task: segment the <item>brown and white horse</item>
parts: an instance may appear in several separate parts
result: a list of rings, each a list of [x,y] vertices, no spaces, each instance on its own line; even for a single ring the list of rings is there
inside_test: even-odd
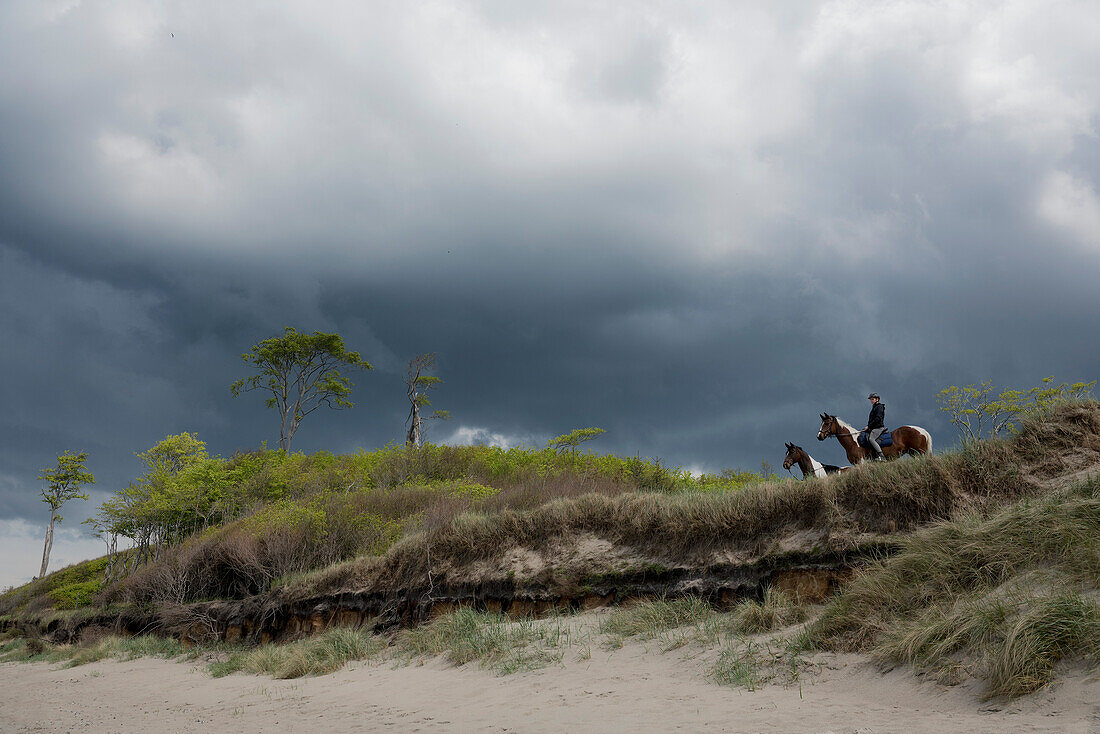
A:
[[[822,423],[817,437],[820,442],[831,436],[836,436],[846,452],[849,462],[854,465],[873,457],[873,452],[858,444],[857,437],[860,432],[836,416],[823,412],[820,416]],[[894,459],[906,454],[916,455],[930,454],[932,450],[932,439],[929,431],[917,426],[901,426],[890,433],[893,441],[892,445],[881,447],[886,459]]]
[[[791,466],[797,464],[800,468],[805,479],[811,476],[823,477],[827,475],[845,471],[847,467],[842,468],[834,465],[823,464],[812,457],[800,447],[791,443],[786,443],[787,452],[783,464],[784,469],[790,471]]]

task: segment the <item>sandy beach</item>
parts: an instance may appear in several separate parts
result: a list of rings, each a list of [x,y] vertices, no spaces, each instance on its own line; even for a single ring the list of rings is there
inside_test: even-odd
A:
[[[420,664],[356,663],[332,675],[288,681],[242,674],[214,680],[201,664],[147,658],[123,662],[110,660],[68,669],[46,663],[0,665],[0,733],[25,732],[295,732],[575,732],[673,731],[886,733],[891,732],[1100,732],[1100,679],[1067,669],[1054,686],[1012,702],[982,702],[971,685],[946,687],[916,678],[908,669],[882,672],[858,656],[823,656],[818,671],[801,679],[801,686],[770,685],[754,691],[719,686],[704,679],[694,651],[687,649],[663,653],[638,642],[613,651],[593,650],[589,660],[570,656],[559,666],[501,677],[472,664],[457,668],[438,658]]]

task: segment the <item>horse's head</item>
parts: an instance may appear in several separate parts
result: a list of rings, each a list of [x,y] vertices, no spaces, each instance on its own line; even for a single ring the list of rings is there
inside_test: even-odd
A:
[[[789,471],[791,467],[799,460],[802,449],[792,443],[786,443],[785,445],[787,450],[784,462],[783,463],[783,468]]]
[[[836,417],[823,412],[820,416],[822,422],[817,437],[819,441],[823,441],[830,436],[840,434],[839,424]]]

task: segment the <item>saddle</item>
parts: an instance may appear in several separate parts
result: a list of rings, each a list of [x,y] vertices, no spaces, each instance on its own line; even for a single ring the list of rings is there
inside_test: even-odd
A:
[[[893,442],[891,433],[887,428],[878,438],[877,442],[881,449],[892,445]],[[861,447],[870,450],[870,443],[865,432],[860,431],[858,438],[858,442]]]

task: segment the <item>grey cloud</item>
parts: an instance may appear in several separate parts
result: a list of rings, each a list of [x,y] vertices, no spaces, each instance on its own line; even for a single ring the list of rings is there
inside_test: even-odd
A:
[[[0,421],[0,517],[37,517],[33,476],[64,448],[89,449],[101,492],[121,486],[138,472],[133,455],[167,434],[191,429],[222,454],[275,439],[273,421],[256,396],[230,399],[227,385],[242,374],[241,351],[285,326],[338,332],[379,369],[356,377],[356,410],[312,416],[294,442],[297,449],[353,450],[400,440],[406,409],[399,379],[405,359],[435,350],[444,382],[434,400],[468,430],[454,440],[552,436],[589,424],[609,429],[594,447],[702,468],[754,467],[791,439],[825,460],[842,461],[838,446],[812,441],[822,409],[861,421],[871,388],[885,395],[891,422],[920,422],[945,446],[954,440],[933,399],[940,387],[990,378],[1007,385],[1097,377],[1100,360],[1086,335],[1097,332],[1096,254],[1043,217],[1037,204],[1046,175],[1061,170],[1100,189],[1095,126],[1100,99],[1089,65],[1096,49],[1067,29],[1064,43],[1037,46],[1025,20],[1003,29],[1007,42],[993,51],[971,23],[951,27],[923,5],[890,4],[863,18],[846,2],[762,10],[640,6],[633,20],[611,9],[483,3],[430,11],[350,3],[329,12],[290,3],[262,13],[202,2],[153,10],[85,2],[58,21],[30,21],[17,5],[0,10],[0,334],[5,414]],[[1093,22],[1095,10],[1076,6],[1055,11]]]

